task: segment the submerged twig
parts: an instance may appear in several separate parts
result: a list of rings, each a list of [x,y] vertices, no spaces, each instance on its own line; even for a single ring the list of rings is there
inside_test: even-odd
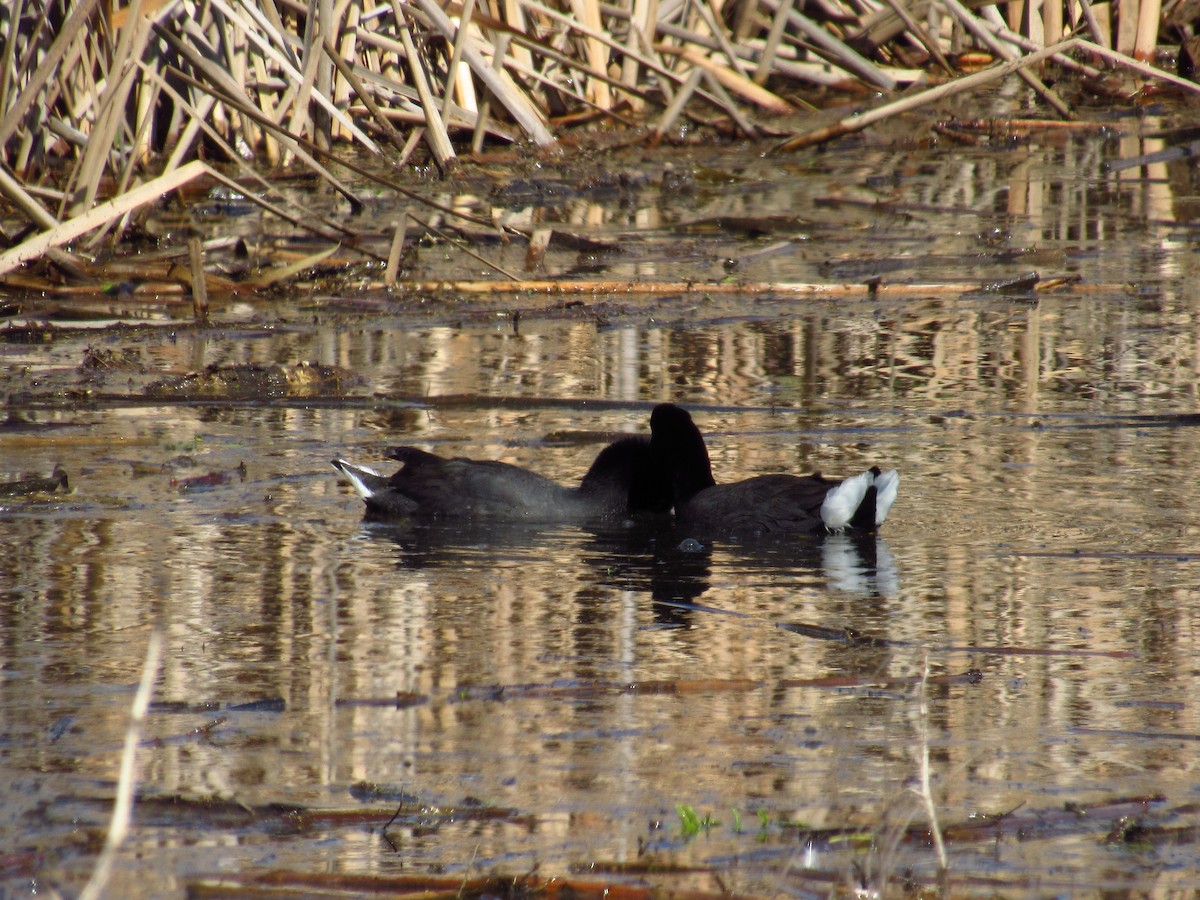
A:
[[[151,630],[140,679],[131,710],[122,757],[112,818],[104,846],[89,880],[80,895],[80,900],[98,900],[102,896],[118,851],[127,834],[132,811],[137,773],[135,769],[137,751],[143,725],[159,669],[163,635],[156,626]]]
[[[918,690],[918,712],[920,727],[919,768],[919,789],[917,793],[921,797],[929,822],[930,830],[938,858],[940,868],[944,873],[948,867],[946,851],[934,801],[931,786],[929,740],[929,715],[927,693],[927,687],[929,676],[929,659],[927,651],[923,658],[922,676]]]

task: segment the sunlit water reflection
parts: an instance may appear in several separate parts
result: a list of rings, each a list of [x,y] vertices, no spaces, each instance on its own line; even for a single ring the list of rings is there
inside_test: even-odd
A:
[[[7,479],[62,463],[73,479],[70,497],[4,503],[0,524],[1,759],[6,888],[79,887],[105,828],[132,696],[152,624],[162,627],[167,648],[140,756],[140,802],[114,890],[178,896],[192,880],[232,871],[566,873],[637,861],[713,867],[729,890],[804,894],[881,872],[931,878],[937,859],[921,840],[889,848],[911,816],[926,821],[913,791],[927,733],[935,809],[949,833],[954,892],[1041,896],[1056,891],[1187,887],[1196,874],[1197,590],[1199,579],[1195,421],[1198,313],[1174,231],[1128,215],[1113,223],[1081,210],[1107,143],[1077,139],[1072,163],[1040,150],[1016,166],[1065,187],[1052,207],[1022,194],[1021,245],[1056,250],[1092,283],[1153,282],[1153,291],[1049,293],[1035,303],[992,295],[841,301],[665,299],[616,319],[414,325],[397,314],[330,317],[249,339],[241,332],[150,334],[139,343],[147,367],[165,373],[221,364],[315,360],[359,375],[347,398],[177,405],[112,402],[47,410],[31,405],[0,431],[0,468]],[[877,463],[902,470],[901,497],[880,537],[680,550],[681,535],[655,528],[537,529],[363,524],[360,501],[333,476],[332,455],[381,465],[381,447],[403,441],[447,453],[506,459],[570,483],[585,472],[599,440],[544,441],[553,432],[644,431],[654,401],[684,402],[707,435],[718,480],[771,471],[849,473]],[[12,395],[77,366],[87,339],[62,337],[46,348],[3,345]],[[1123,839],[1116,813],[1087,826],[1054,819],[1064,808],[1151,797],[1135,813],[1159,838]],[[972,261],[952,219],[926,213],[948,242],[917,269],[956,267],[955,277],[989,277],[999,267]],[[975,206],[979,194],[948,195],[949,161],[935,158],[906,183],[907,201]],[[270,804],[378,814],[296,827],[269,817]],[[960,183],[996,191],[984,209],[1014,203],[1014,183],[995,170]],[[784,170],[760,193],[731,194],[753,214],[796,174]],[[811,277],[769,254],[754,279]],[[713,819],[695,838],[682,835],[680,805]],[[875,843],[837,842],[819,828],[870,831]],[[674,875],[666,884],[714,888],[703,876]],[[208,472],[224,479],[190,488],[185,479]],[[1010,830],[981,818],[1012,813]],[[858,222],[825,208],[830,225]],[[868,152],[860,171],[880,171]]]

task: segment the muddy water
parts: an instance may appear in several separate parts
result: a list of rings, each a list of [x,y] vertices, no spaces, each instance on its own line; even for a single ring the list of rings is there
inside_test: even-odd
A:
[[[936,884],[937,858],[918,788],[923,770],[946,842],[951,896],[1160,893],[1197,884],[1200,546],[1196,381],[1200,336],[1186,172],[1105,170],[1104,162],[1153,149],[1153,142],[1078,132],[986,152],[846,145],[838,154],[774,160],[739,151],[671,162],[687,189],[662,190],[660,166],[617,203],[514,199],[509,214],[626,237],[598,263],[605,277],[839,281],[996,281],[1028,271],[1081,277],[1083,284],[1038,295],[959,291],[830,301],[693,295],[599,300],[511,319],[522,298],[410,300],[351,291],[214,310],[215,326],[64,332],[42,343],[0,343],[10,417],[0,428],[0,469],[6,482],[64,467],[72,491],[0,499],[0,828],[6,892],[77,891],[92,869],[108,823],[132,699],[153,626],[165,637],[162,661],[138,756],[137,806],[113,876],[113,896],[183,896],[268,874],[299,892],[364,876],[526,874],[770,895]],[[333,455],[383,466],[380,449],[393,442],[526,465],[566,483],[581,476],[607,433],[643,431],[655,401],[685,403],[707,435],[718,480],[771,471],[853,473],[875,462],[902,470],[901,498],[879,537],[679,551],[679,536],[653,530],[363,524],[361,504],[328,466]],[[802,215],[768,234],[698,233],[678,225],[709,216]],[[264,378],[239,391],[177,380],[211,365]],[[415,276],[471,265],[447,251],[423,249]],[[333,381],[296,374],[300,360],[340,369]],[[550,275],[581,264],[574,252],[546,257]],[[167,321],[180,312],[143,303],[136,316]],[[523,249],[493,249],[519,269]],[[116,300],[106,315],[135,316]]]

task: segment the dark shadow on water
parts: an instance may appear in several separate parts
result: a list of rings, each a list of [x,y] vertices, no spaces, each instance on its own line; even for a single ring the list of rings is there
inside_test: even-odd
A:
[[[823,583],[829,591],[869,597],[894,597],[900,590],[900,579],[896,560],[882,537],[876,534],[804,535],[788,540],[734,544],[703,542],[690,537],[662,519],[650,519],[603,527],[545,524],[470,522],[366,522],[364,528],[370,537],[395,544],[397,568],[404,570],[509,565],[517,572],[522,561],[540,560],[556,552],[574,553],[592,575],[594,586],[648,595],[654,603],[655,617],[664,626],[685,626],[711,584],[714,551],[723,554],[738,566],[792,583],[798,576]]]

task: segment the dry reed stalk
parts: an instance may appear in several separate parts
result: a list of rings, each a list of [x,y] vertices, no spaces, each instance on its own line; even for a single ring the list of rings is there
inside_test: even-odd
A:
[[[303,272],[315,267],[330,257],[339,249],[336,244],[311,254],[307,255],[286,265],[271,268],[261,272],[255,276],[245,279],[244,284],[254,288],[264,288],[287,281]]]
[[[147,182],[121,196],[99,204],[71,219],[55,225],[47,230],[24,241],[17,246],[0,255],[0,274],[6,273],[22,263],[38,258],[48,249],[61,246],[119,216],[178,188],[208,171],[207,165],[200,161],[192,161],[178,169]]]
[[[913,789],[921,799],[929,822],[929,826],[939,864],[940,871],[944,874],[948,868],[948,861],[932,790],[932,784],[929,743],[928,685],[930,674],[928,652],[923,657],[922,674],[918,690],[919,745],[918,750],[918,787]]]
[[[330,41],[326,40],[323,46],[327,54],[353,92],[363,103],[390,142],[399,150],[404,151],[405,139],[395,128],[350,66],[337,52]]]
[[[938,64],[948,75],[953,75],[954,71],[943,53],[937,42],[908,11],[901,0],[886,0],[888,5]]]
[[[30,220],[36,225],[45,229],[50,229],[58,226],[58,220],[37,201],[21,184],[2,167],[0,167],[0,192]]]
[[[818,54],[875,86],[888,91],[894,90],[897,85],[896,80],[869,61],[856,51],[835,38],[817,24],[793,8],[787,15],[789,24],[798,30],[807,40],[812,42],[814,49]],[[769,9],[775,9],[781,0],[762,0]]]
[[[498,302],[507,303],[514,292],[542,297],[548,304],[569,296],[660,296],[705,294],[714,295],[755,295],[766,298],[772,295],[827,297],[946,295],[979,292],[985,288],[981,283],[875,283],[717,282],[695,281],[672,282],[644,280],[636,281],[601,281],[523,280],[515,278],[510,282],[490,280],[468,281],[416,281],[400,283],[404,290],[418,293],[445,292],[479,295],[495,294]],[[1074,280],[1067,278],[1047,278],[1036,284],[1037,291],[1065,288],[1080,289]],[[1111,285],[1087,286],[1091,291],[1116,290],[1120,286]]]
[[[503,6],[502,22],[515,33],[527,33],[528,25],[523,7],[519,0],[502,0]],[[512,52],[514,61],[527,68],[533,68],[535,63],[532,53],[525,46],[519,44],[506,48]]]
[[[698,0],[695,6],[698,15],[708,33],[715,38],[722,53],[729,60],[729,67],[745,80],[751,81],[750,74],[732,45],[723,23],[718,14],[714,12],[712,4],[714,0]]]
[[[471,37],[474,26],[472,20],[475,8],[475,0],[466,0],[461,15],[454,22],[457,32],[446,74],[446,83],[443,91],[444,103],[441,112],[443,119],[449,119],[453,97],[457,93],[464,108],[475,114],[478,110],[472,82],[467,71],[461,67],[462,54],[467,40]]]
[[[472,136],[472,152],[479,153],[482,148],[483,138],[491,116],[491,94],[486,92],[481,106],[476,128]],[[493,69],[498,77],[503,67],[507,49],[512,37],[506,34],[498,34],[493,39]]]
[[[957,0],[941,0],[946,9],[977,39],[1000,58],[1011,63],[1019,58],[1016,52],[1006,45],[1002,44],[980,23],[978,19]],[[1065,102],[1026,67],[1022,66],[1016,69],[1016,73],[1065,119],[1073,118],[1073,114]]]
[[[1200,93],[1200,84],[1172,74],[1163,70],[1106,47],[1081,39],[1074,39],[1074,46],[1111,61],[1143,76],[1166,82],[1192,93]]]
[[[659,141],[696,100],[714,104],[750,134],[755,128],[739,106],[749,102],[775,115],[793,108],[763,84],[772,76],[828,84],[845,73],[886,90],[919,75],[869,62],[867,52],[900,58],[879,43],[894,37],[920,45],[949,72],[944,50],[964,35],[1010,62],[996,77],[1018,72],[1064,115],[1066,107],[1028,71],[1041,50],[1022,60],[996,38],[1028,51],[1081,17],[1096,41],[1070,44],[1068,48],[1100,51],[1113,14],[1106,5],[1081,0],[1076,13],[1057,0],[1032,7],[1021,21],[1023,35],[1001,32],[999,11],[984,0],[947,0],[943,5],[959,24],[954,34],[927,32],[919,23],[936,12],[930,0],[886,0],[853,8],[828,0],[807,0],[802,13],[793,0],[758,0],[727,16],[721,0],[624,0],[622,8],[590,0],[495,0],[484,6],[423,0],[254,0],[137,0],[110,15],[101,0],[67,0],[62,27],[52,28],[48,0],[11,0],[10,29],[0,36],[0,153],[9,165],[41,159],[50,147],[75,159],[57,217],[28,195],[15,205],[46,231],[46,218],[75,220],[105,192],[121,201],[153,155],[152,139],[167,134],[165,176],[177,170],[206,135],[235,160],[252,151],[273,163],[296,161],[316,172],[354,204],[358,201],[318,162],[343,138],[379,153],[359,119],[370,119],[405,159],[422,138],[440,166],[454,159],[453,129],[472,129],[472,148],[480,148],[487,132],[509,140],[504,124],[489,126],[491,111],[499,103],[534,144],[555,147],[545,110],[593,108],[622,123],[635,124],[615,111],[619,99],[639,114],[662,104],[655,134]],[[1122,3],[1117,14],[1118,46],[1145,57],[1158,41],[1161,0]],[[854,131],[906,107],[896,104],[855,118]],[[819,141],[847,133],[845,121],[793,141]],[[1197,88],[1149,67],[1130,71]],[[404,139],[392,123],[423,122]],[[1059,51],[1055,61],[1093,73]],[[12,182],[0,191],[19,198]]]
[[[673,129],[686,104],[690,101],[703,76],[702,69],[693,69],[687,80],[673,98],[654,129],[655,141],[659,141],[669,130]]]
[[[286,77],[299,80],[306,76],[294,67],[286,55],[277,48],[240,16],[236,15],[224,0],[207,0],[219,9],[235,24],[241,29],[241,33],[262,53],[278,66]],[[351,136],[370,152],[377,153],[378,148],[333,102],[327,92],[321,90],[318,82],[312,93],[312,99]],[[325,55],[318,44],[310,48],[306,47],[305,60],[315,60],[317,72],[315,80],[319,82],[325,69],[332,71],[333,65],[326,60],[324,67],[320,64]],[[303,133],[303,128],[293,128],[293,133]],[[330,34],[337,34],[336,28],[332,28]],[[328,135],[327,131],[318,133]]]
[[[438,104],[433,95],[422,59],[417,53],[408,23],[400,6],[400,0],[392,0],[392,6],[412,78],[418,94],[421,108],[425,117],[426,134],[434,160],[441,171],[445,172],[453,163],[456,156],[442,120]]]
[[[463,49],[463,58],[474,74],[512,115],[531,140],[540,146],[550,148],[557,146],[557,141],[546,126],[545,120],[519,88],[502,70],[493,69],[475,48],[468,46]],[[423,13],[433,27],[448,43],[453,44],[455,35],[454,25],[435,0],[413,0],[414,5]]]
[[[514,64],[509,67],[519,75],[537,82],[551,91],[573,100],[577,103],[591,108],[601,115],[612,120],[631,127],[636,127],[638,124],[610,109],[605,109],[591,102],[582,92],[569,90],[569,86],[556,81],[536,70],[522,71]],[[604,76],[603,80],[607,80],[615,84],[620,84],[614,79]],[[591,70],[583,70],[580,74],[588,74]]]
[[[597,36],[602,32],[601,17],[597,0],[569,0],[572,10],[576,18],[591,34],[585,38],[584,44],[588,63],[591,69],[598,72],[607,72],[609,56],[609,50]],[[612,105],[612,98],[608,83],[602,80],[592,80],[588,82],[586,95],[590,103],[603,110],[609,110]]]
[[[133,0],[125,27],[120,30],[108,79],[95,103],[97,113],[93,131],[83,154],[69,180],[72,190],[81,192],[81,198],[72,206],[71,214],[75,215],[94,205],[114,146],[119,145],[116,138],[124,123],[126,102],[135,80],[137,59],[141,57],[151,34],[151,19],[140,15],[140,0]]]
[[[664,45],[659,45],[659,52],[668,55],[677,55],[691,65],[702,70],[714,79],[713,83],[733,91],[745,100],[749,101],[773,114],[786,115],[795,111],[791,104],[753,81],[730,68],[713,62],[710,58],[687,47],[677,49]],[[728,112],[732,112],[727,104],[723,104]]]
[[[831,85],[854,80],[854,74],[828,62],[796,62],[795,44],[785,42],[778,48],[776,57],[773,62],[773,72],[782,76],[821,85]],[[662,35],[680,39],[696,48],[718,49],[715,40],[669,23],[660,23],[658,31]],[[889,68],[887,73],[899,83],[916,80],[923,77],[923,73]],[[752,53],[761,53],[764,43],[756,38],[746,42],[745,49]],[[663,45],[681,49],[676,45],[664,41]]]
[[[355,70],[356,75],[364,86],[371,84],[378,103],[394,104],[399,101],[406,103],[402,109],[391,105],[380,108],[384,116],[394,121],[424,121],[424,115],[414,111],[419,98],[414,88],[397,80],[385,72],[376,72],[364,68]],[[441,111],[445,127],[473,129],[477,126],[477,110],[455,103],[452,96],[444,94]],[[405,56],[402,42],[359,29],[358,36],[360,44],[391,54],[402,60]],[[472,85],[469,71],[460,64],[455,82]],[[509,141],[513,140],[511,133],[497,126],[491,133]]]
[[[1006,22],[994,5],[982,8],[981,14],[974,19],[980,26],[986,29],[999,40],[1012,45],[1022,52],[1034,52],[1040,48],[1037,44],[1009,29]],[[1100,74],[1096,69],[1084,65],[1063,54],[1057,54],[1049,58],[1060,66],[1082,72],[1094,78]]]
[[[400,156],[397,161],[397,165],[402,166],[407,165],[418,144],[424,139],[425,129],[423,124],[413,129],[401,150]],[[420,121],[425,121],[422,115]]]
[[[266,128],[270,129],[277,139],[299,158],[303,160],[311,171],[323,178],[331,187],[345,198],[356,208],[361,205],[357,197],[320,163],[309,151],[322,152],[313,144],[309,144],[302,139],[288,132],[271,121],[248,102],[241,99],[235,94],[219,94],[221,100],[228,105],[241,111],[245,115],[256,120]],[[202,90],[212,89],[184,73],[178,73],[179,78]]]
[[[397,280],[400,262],[405,243],[407,231],[407,211],[402,211],[396,223],[386,265],[384,280],[386,286],[394,286]]]
[[[741,111],[725,89],[721,78],[715,73],[704,68],[700,67],[718,104],[732,120],[741,133],[751,138],[757,138],[761,135],[755,126]]]
[[[537,0],[519,0],[523,7],[565,28],[578,33],[586,40],[593,40],[617,52],[627,52],[620,42],[608,35],[551,8]],[[524,34],[514,34],[515,40],[526,45],[532,50],[537,50],[575,69],[583,69],[583,64],[570,58],[551,47]],[[635,53],[634,58],[638,65],[659,75],[680,80],[680,76],[672,72],[660,62],[640,53]],[[624,88],[629,87],[632,92],[644,96],[638,88],[626,85],[601,70],[587,68],[588,74],[594,78],[605,78],[608,84]]]
[[[654,42],[652,37],[657,16],[658,0],[632,0],[632,8],[628,22],[628,32],[624,52],[624,57],[621,80],[627,86],[634,86],[640,83],[642,67],[639,58],[648,48],[652,48]],[[645,105],[641,97],[633,97],[630,102],[635,113],[642,112]]]
[[[771,26],[752,80],[761,85],[765,84],[773,70],[775,60],[788,22],[788,18],[793,7],[794,0],[780,0],[772,16]]]
[[[1066,52],[1081,43],[1078,39],[1071,39],[1029,55],[941,85],[841,120],[837,123],[796,136],[781,144],[777,149],[781,151],[790,151],[826,142],[835,138],[862,130],[879,121],[901,113],[1006,77],[1022,67],[1034,65],[1058,53]]]
[[[335,45],[333,41],[322,41],[322,49],[335,67],[335,85],[332,97],[336,106],[340,109],[345,109],[349,104],[350,99],[358,91],[344,73],[351,67],[347,61],[360,59],[356,39],[358,22],[360,17],[361,0],[343,0],[344,11],[340,6],[334,17],[339,29],[340,40],[336,45],[336,56],[328,54],[328,48]],[[337,66],[338,62],[342,62],[344,66]]]
[[[1106,47],[1111,47],[1111,35],[1109,29],[1101,25],[1101,20],[1097,17],[1092,3],[1088,0],[1078,0],[1082,15],[1094,42]],[[1107,23],[1107,17],[1103,20]]]
[[[29,114],[46,84],[54,75],[71,48],[78,50],[81,33],[86,37],[88,22],[99,5],[101,0],[81,0],[80,4],[73,9],[54,38],[44,57],[40,60],[29,81],[22,89],[10,107],[6,107],[4,115],[0,122],[0,148],[5,145],[20,122]],[[12,26],[14,40],[16,28]]]
[[[1140,15],[1140,5],[1139,0],[1121,0],[1117,7],[1117,21],[1116,50],[1123,55],[1130,56],[1135,52],[1137,45],[1137,38]]]
[[[639,88],[626,86],[617,79],[604,72],[593,70],[553,48],[535,41],[527,41],[531,46],[536,45],[542,57],[560,63],[564,68],[575,71],[584,78],[603,81],[611,86],[616,87],[641,99],[646,99],[649,95]],[[508,61],[508,67],[522,77],[535,79],[562,94],[572,96],[581,103],[592,105],[583,93],[571,91],[568,85],[557,83],[536,69],[525,69],[513,59]]]
[[[305,94],[312,93],[332,99],[333,85],[333,66],[319,50],[326,37],[337,34],[333,0],[316,0],[308,6],[310,15],[306,16],[302,57],[307,62],[311,62],[311,67],[306,67]],[[331,149],[334,133],[330,108],[312,110],[311,140],[321,149]],[[309,130],[294,122],[292,129],[293,133],[300,134]],[[306,101],[303,106],[307,115],[309,105]]]
[[[1162,7],[1161,0],[1140,0],[1139,15],[1133,54],[1134,58],[1143,61],[1148,61],[1154,59],[1162,15]]]

